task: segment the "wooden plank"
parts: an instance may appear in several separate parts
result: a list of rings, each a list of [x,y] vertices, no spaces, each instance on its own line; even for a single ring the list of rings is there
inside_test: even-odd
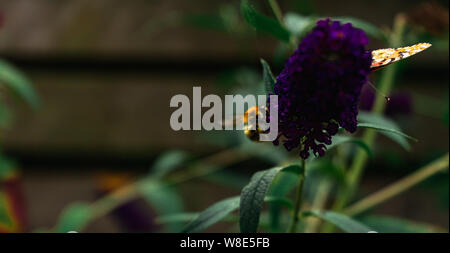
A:
[[[60,55],[110,57],[145,57],[176,60],[185,58],[192,59],[198,58],[206,60],[213,58],[236,59],[266,55],[273,49],[273,39],[270,46],[260,47],[258,52],[252,49],[258,44],[255,40],[243,44],[241,39],[232,36],[228,33],[199,29],[186,24],[184,20],[187,15],[196,14],[217,14],[220,6],[229,1],[196,1],[195,5],[188,1],[159,1],[137,0],[128,1],[114,0],[66,0],[62,1],[40,0],[0,0],[0,8],[5,14],[5,23],[0,34],[0,51],[2,55],[28,57]],[[239,1],[235,1],[237,10]]]
[[[62,73],[44,72],[31,72],[30,77],[36,85],[37,90],[43,101],[43,106],[34,112],[22,103],[16,103],[14,107],[17,117],[13,128],[5,132],[4,141],[7,148],[15,150],[54,151],[66,150],[85,151],[109,151],[114,152],[127,151],[131,152],[138,151],[142,152],[160,150],[171,147],[191,149],[200,148],[207,148],[194,131],[185,131],[175,132],[171,130],[169,122],[170,116],[175,109],[169,107],[171,97],[177,94],[185,94],[192,97],[192,86],[202,86],[202,93],[206,94],[217,93],[213,87],[216,76],[212,74],[197,75],[188,73],[166,74],[151,73],[147,74],[119,73],[101,74],[77,72]]]

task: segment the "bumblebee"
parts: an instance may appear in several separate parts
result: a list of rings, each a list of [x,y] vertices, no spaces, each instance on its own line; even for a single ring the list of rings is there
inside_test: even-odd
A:
[[[266,132],[261,129],[257,121],[265,118],[261,110],[265,110],[267,117],[268,113],[268,110],[266,106],[262,106],[260,107],[256,106],[252,106],[242,115],[238,115],[235,119],[231,120],[225,121],[222,126],[231,126],[235,127],[239,126],[243,126],[243,130],[246,137],[250,140],[255,142],[259,142],[260,134]],[[254,123],[255,125],[251,124]]]
[[[265,115],[268,115],[268,112],[267,107],[263,107],[259,108],[258,106],[253,106],[246,111],[243,117],[244,125],[244,134],[252,141],[259,142],[260,138],[260,134],[264,132],[259,126],[257,121],[264,117],[263,112],[262,114],[261,109],[265,110]],[[254,126],[248,122],[253,122],[257,125]],[[253,118],[256,117],[256,119]]]

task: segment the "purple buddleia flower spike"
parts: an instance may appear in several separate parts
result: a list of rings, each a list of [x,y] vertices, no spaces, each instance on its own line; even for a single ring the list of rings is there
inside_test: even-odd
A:
[[[318,21],[316,27],[303,39],[298,48],[288,60],[283,70],[277,79],[273,92],[278,95],[279,127],[279,136],[274,144],[280,143],[280,138],[287,150],[300,149],[300,156],[305,159],[309,157],[311,149],[316,156],[324,156],[327,145],[331,144],[333,135],[335,135],[340,127],[352,133],[356,131],[357,127],[358,102],[362,86],[368,79],[371,62],[371,52],[364,48],[369,42],[366,35],[362,30],[354,28],[350,23],[346,24],[327,19]]]

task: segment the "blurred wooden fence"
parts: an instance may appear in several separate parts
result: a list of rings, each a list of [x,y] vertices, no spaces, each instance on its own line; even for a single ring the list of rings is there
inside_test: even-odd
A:
[[[27,73],[34,83],[43,101],[43,107],[33,112],[20,102],[16,107],[17,116],[14,128],[5,135],[6,148],[15,152],[36,153],[72,151],[90,153],[100,152],[152,154],[168,147],[207,149],[192,133],[171,131],[169,127],[170,108],[169,101],[174,94],[191,94],[193,85],[200,85],[212,92],[218,73],[233,66],[249,64],[257,66],[259,57],[270,58],[275,45],[273,39],[261,37],[243,46],[240,40],[225,33],[185,26],[180,21],[184,15],[198,13],[214,14],[220,6],[227,2],[239,3],[239,1],[212,1],[208,0],[192,1],[134,0],[130,1],[110,0],[0,0],[0,9],[5,15],[5,24],[0,30],[0,56],[8,59]],[[336,1],[321,0],[314,3],[322,15],[360,17],[379,25],[389,25],[397,12],[407,10],[404,5],[413,6],[417,1]],[[448,57],[425,55],[417,60],[416,67],[430,63],[448,64]],[[280,1],[284,10],[296,7],[296,1]],[[430,82],[442,86],[441,78]]]

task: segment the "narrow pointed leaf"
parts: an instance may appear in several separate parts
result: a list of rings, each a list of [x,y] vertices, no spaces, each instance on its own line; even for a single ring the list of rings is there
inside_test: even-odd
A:
[[[171,214],[160,216],[155,219],[156,222],[160,224],[169,223],[173,223],[188,222],[193,220],[199,216],[201,214],[199,213],[179,213],[177,214]]]
[[[191,221],[191,223],[182,231],[187,232],[198,232],[205,229],[210,226],[220,221],[236,221],[236,217],[229,214],[238,208],[239,202],[239,196],[226,199],[216,203],[209,207],[201,213],[179,213],[160,216],[156,220],[156,222],[161,223],[175,223],[186,222]],[[289,200],[285,198],[268,196],[264,200],[265,202],[270,203],[275,203],[286,206],[291,209],[293,208],[293,204]]]
[[[315,26],[317,19],[317,17],[309,16],[303,16],[296,13],[288,13],[285,15],[284,22],[286,27],[289,32],[299,38],[301,38],[309,32]]]
[[[253,175],[248,185],[244,187],[241,193],[240,208],[239,216],[240,214],[239,223],[241,232],[246,233],[256,233],[265,196],[269,188],[271,183],[277,174],[282,168],[281,167],[277,167],[267,170],[258,172]]]
[[[271,186],[267,195],[274,197],[282,198],[287,196],[294,189],[298,182],[298,175],[293,173],[280,173],[272,182]],[[271,232],[281,232],[280,222],[282,217],[281,218],[281,214],[283,206],[279,203],[273,202],[268,205]]]
[[[298,175],[302,174],[303,170],[302,166],[301,166],[298,164],[293,164],[288,166],[287,166],[281,169],[281,172],[286,172],[293,173],[297,175]]]
[[[159,215],[166,214],[174,214],[183,212],[184,210],[183,202],[180,196],[176,190],[173,186],[168,186],[164,184],[159,181],[153,180],[147,180],[140,184],[139,183],[138,189],[144,198],[150,205]],[[183,224],[179,223],[171,223],[165,228],[170,232],[177,232],[181,229]]]
[[[274,203],[285,206],[290,209],[293,209],[293,205],[291,201],[289,199],[280,197],[268,196],[266,198],[265,196],[264,202],[269,203]]]
[[[276,81],[273,75],[270,67],[268,63],[263,59],[260,60],[263,67],[263,81],[265,86],[265,90],[267,95],[272,94],[274,94],[274,86]]]
[[[361,139],[343,135],[334,135],[332,139],[332,143],[331,145],[327,145],[327,149],[329,150],[341,144],[348,143],[356,144],[358,146],[363,149],[367,153],[369,157],[373,157],[373,154],[369,146],[362,140]]]
[[[371,215],[360,219],[359,220],[364,223],[375,229],[378,233],[447,233],[446,229],[439,228],[429,224],[417,222],[399,218],[386,216],[375,215]]]
[[[90,219],[92,213],[89,205],[84,203],[74,203],[65,208],[56,227],[56,232],[62,233],[66,233],[70,231],[74,231],[79,232],[83,229]]]
[[[170,151],[163,154],[157,159],[152,167],[151,174],[153,178],[159,179],[163,177],[172,171],[178,168],[182,165],[189,159],[189,155],[185,152],[184,151],[174,150],[175,151]]]
[[[8,63],[6,61],[0,60],[0,84],[6,84],[9,88],[15,92],[29,104],[34,108],[39,106],[40,102],[36,92],[33,87],[30,81],[25,76],[25,75]]]
[[[360,128],[368,128],[383,132],[390,133],[401,136],[410,140],[414,141],[418,141],[417,139],[401,132],[397,130],[383,126],[371,123],[359,123],[358,126]]]
[[[378,127],[382,126],[382,128],[394,130],[396,131],[395,133],[390,131],[381,131],[381,129],[375,129],[382,132],[379,132],[392,140],[398,144],[406,150],[410,150],[410,145],[408,142],[408,138],[402,135],[397,133],[402,131],[399,126],[392,120],[382,115],[364,112],[360,112],[358,115],[358,120],[359,124],[364,123],[372,124],[371,127],[375,125]],[[416,141],[418,140],[412,138]],[[367,125],[364,127],[368,127]]]
[[[250,4],[248,0],[241,0],[241,12],[246,22],[257,30],[265,33],[270,34],[284,42],[289,42],[290,38],[290,34],[288,30],[287,30],[276,20],[263,15],[257,12]]]
[[[11,228],[14,226],[14,222],[12,216],[13,214],[9,211],[10,205],[9,201],[8,201],[6,196],[2,193],[0,191],[0,231],[2,230],[1,227],[4,227]]]
[[[234,211],[239,207],[239,196],[223,200],[214,204],[202,212],[201,212],[199,216],[185,227],[182,231],[184,233],[190,233],[199,232],[203,230],[216,223],[224,218],[229,214]]]
[[[307,212],[303,213],[304,216],[314,216],[320,218],[329,222],[340,228],[342,230],[349,233],[366,233],[374,231],[362,223],[361,223],[345,215],[338,213],[330,211],[324,211],[314,210]]]

